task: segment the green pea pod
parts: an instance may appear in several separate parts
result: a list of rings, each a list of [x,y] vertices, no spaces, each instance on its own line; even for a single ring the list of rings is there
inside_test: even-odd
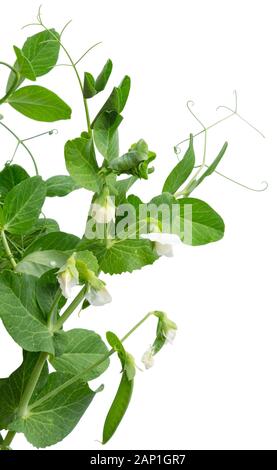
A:
[[[131,399],[132,394],[133,390],[134,380],[129,380],[126,372],[123,372],[121,380],[115,397],[106,418],[104,425],[102,443],[104,444],[108,442],[114,434],[125,414]]]

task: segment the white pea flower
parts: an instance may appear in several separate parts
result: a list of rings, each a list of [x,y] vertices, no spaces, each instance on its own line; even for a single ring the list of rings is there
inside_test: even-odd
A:
[[[176,323],[169,319],[165,313],[162,318],[162,328],[163,334],[165,338],[167,343],[173,344],[173,342],[176,336],[177,331],[177,327]]]
[[[79,274],[77,269],[76,266],[75,254],[73,254],[67,261],[65,265],[58,270],[58,275],[57,277],[62,293],[65,298],[69,298],[71,296],[73,288],[77,285],[78,285],[79,279]]]
[[[159,232],[154,232],[150,233],[141,235],[142,238],[147,239],[155,243],[155,247],[156,251],[159,256],[163,256],[172,257],[173,255],[173,245],[179,243],[180,243],[180,241],[179,237],[175,234],[171,234]]]
[[[167,342],[171,344],[173,344],[173,342],[176,336],[177,329],[176,329],[171,328],[166,331],[164,331],[164,335],[166,339]]]
[[[141,360],[144,365],[146,369],[153,367],[154,363],[154,351],[152,346],[150,345],[148,349],[147,349],[143,355]]]
[[[96,222],[102,224],[106,224],[110,222],[115,221],[116,207],[115,209],[114,199],[109,194],[109,190],[105,186],[102,192],[94,201],[91,206],[91,214]]]
[[[85,297],[88,302],[92,305],[97,306],[101,306],[111,302],[112,300],[111,296],[105,286],[102,287],[98,290],[92,287],[93,286],[88,286],[88,289]]]

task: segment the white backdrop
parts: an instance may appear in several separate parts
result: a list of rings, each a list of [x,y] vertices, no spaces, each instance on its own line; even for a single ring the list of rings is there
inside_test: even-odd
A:
[[[161,259],[154,265],[133,273],[106,279],[114,302],[104,307],[85,311],[79,319],[75,315],[68,323],[68,327],[87,327],[104,334],[108,328],[121,335],[147,312],[154,309],[163,309],[177,322],[179,329],[175,344],[166,348],[157,358],[154,368],[144,373],[138,372],[133,400],[122,424],[106,449],[276,449],[277,393],[276,364],[277,351],[276,334],[277,323],[275,302],[276,282],[276,156],[275,145],[276,123],[276,18],[273,1],[135,0],[80,0],[76,2],[43,0],[43,17],[48,26],[60,29],[70,17],[74,20],[63,37],[74,58],[79,57],[86,48],[97,41],[104,41],[80,65],[80,69],[97,73],[109,56],[115,64],[110,86],[117,84],[126,73],[132,77],[132,90],[121,127],[121,150],[126,150],[131,143],[143,137],[158,155],[151,181],[137,184],[137,192],[146,200],[158,193],[167,174],[176,162],[172,146],[191,132],[199,130],[198,124],[186,110],[186,100],[195,100],[195,110],[207,125],[225,114],[214,109],[220,104],[233,105],[233,89],[238,91],[239,111],[266,135],[265,140],[235,116],[208,133],[208,161],[212,160],[226,138],[229,142],[228,153],[219,167],[222,172],[258,189],[264,179],[269,182],[267,192],[250,192],[215,175],[207,180],[194,194],[212,205],[225,219],[227,235],[221,242],[201,247],[180,247],[172,259]],[[79,91],[72,70],[58,66],[52,73],[38,81],[55,91],[73,107],[72,121],[54,124],[60,134],[31,142],[31,147],[37,158],[40,170],[45,177],[64,173],[63,146],[66,139],[76,137],[85,126]],[[103,421],[120,379],[118,362],[115,357],[108,372],[96,382],[105,382],[105,391],[98,395],[76,429],[55,449],[103,449],[100,443]],[[20,31],[21,26],[33,20],[41,0],[19,1],[10,0],[1,2],[0,34],[1,60],[13,62],[12,44],[21,46],[27,34],[33,34],[36,29]],[[47,200],[46,215],[59,219],[62,230],[81,235],[90,199],[89,193],[83,189],[65,198]],[[20,363],[20,350],[0,326],[0,376],[7,376]],[[28,120],[5,105],[0,108],[8,123],[22,138],[52,127]],[[125,344],[138,360],[152,339],[154,324],[150,322]],[[0,128],[1,164],[11,157],[15,142]],[[14,449],[30,449],[24,437],[19,435],[14,442]],[[21,149],[16,160],[32,170],[27,155]],[[96,111],[103,99],[102,95],[92,102]],[[202,142],[198,139],[197,149],[200,160]]]

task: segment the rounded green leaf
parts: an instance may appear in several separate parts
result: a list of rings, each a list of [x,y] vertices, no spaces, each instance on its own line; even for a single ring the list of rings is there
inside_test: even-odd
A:
[[[74,376],[87,368],[97,362],[103,360],[101,363],[89,372],[84,375],[84,380],[89,381],[94,379],[101,375],[109,366],[109,359],[105,358],[109,351],[99,335],[94,332],[83,329],[73,329],[64,333],[67,341],[63,354],[57,357],[52,356],[50,361],[54,368],[59,372],[66,373]]]
[[[11,106],[19,112],[28,117],[37,121],[50,122],[67,119],[70,119],[71,115],[71,108],[60,98],[53,92],[43,87],[35,85],[31,85],[18,89],[9,97],[8,101]]]

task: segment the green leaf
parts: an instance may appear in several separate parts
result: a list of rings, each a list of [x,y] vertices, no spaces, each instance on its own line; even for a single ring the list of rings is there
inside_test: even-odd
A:
[[[85,99],[87,99],[91,98],[97,94],[97,92],[95,88],[95,82],[94,78],[91,73],[85,72],[84,77],[83,94]]]
[[[174,194],[187,179],[191,173],[194,167],[195,163],[195,157],[193,145],[193,137],[194,136],[190,135],[190,141],[188,149],[185,154],[182,160],[176,165],[167,178],[164,184],[163,188],[163,192],[168,192]]]
[[[23,53],[18,47],[14,46],[14,50],[17,58],[17,69],[21,76],[32,81],[36,81],[36,76],[33,68],[31,63],[27,57],[25,57]]]
[[[97,92],[98,93],[104,90],[106,86],[112,71],[113,65],[111,60],[109,58],[98,76],[95,82],[95,88]]]
[[[181,217],[185,222],[185,230],[181,238],[184,243],[195,246],[206,244],[220,240],[224,234],[224,223],[219,214],[215,211],[205,202],[194,198],[186,198],[178,200],[181,210]],[[188,211],[186,206],[190,206]]]
[[[98,169],[95,158],[91,141],[90,141],[82,137],[67,142],[65,146],[65,158],[67,170],[75,182],[82,187],[94,191],[99,191],[101,187],[101,180],[98,174]]]
[[[32,226],[36,223],[46,196],[46,188],[45,184],[40,177],[36,176],[25,179],[14,187],[8,194],[5,200],[3,210],[5,222],[5,230],[11,233],[18,234],[22,234],[32,228]]]
[[[29,176],[25,169],[18,165],[14,164],[10,165],[6,165],[2,171],[0,173],[0,199],[3,201],[8,192],[12,190],[14,186],[15,186],[25,179],[29,178]]]
[[[83,329],[74,329],[65,333],[67,344],[63,352],[63,354],[58,357],[51,357],[50,361],[54,368],[59,372],[66,373],[74,376],[87,368],[97,362],[103,360],[102,362],[83,377],[84,381],[89,381],[94,379],[101,375],[109,366],[109,359],[105,358],[109,351],[99,335],[94,332]]]
[[[70,176],[57,175],[52,177],[47,180],[46,179],[47,192],[47,196],[50,197],[63,197],[76,190],[80,188]]]
[[[115,183],[114,187],[116,191],[116,205],[118,205],[124,202],[126,198],[126,196],[129,190],[132,186],[138,179],[138,177],[136,176],[130,176],[130,177],[119,180]]]
[[[59,268],[63,266],[66,262],[71,253],[71,252],[52,250],[47,250],[43,251],[39,251],[33,252],[25,256],[22,260],[17,263],[16,270],[18,273],[22,273],[31,275],[35,277],[40,277],[46,272],[55,268]]]
[[[179,235],[181,240],[186,244],[196,246],[201,245],[220,240],[224,234],[224,222],[218,213],[211,208],[208,204],[201,200],[193,198],[176,199],[169,193],[164,193],[150,200],[150,204],[154,204],[158,208],[164,205],[170,210],[166,213],[167,217],[163,219],[163,212],[159,211],[155,214],[149,210],[151,217],[151,222],[157,224],[162,232],[169,233],[173,233]],[[129,197],[127,202],[131,202]]]
[[[96,116],[91,126],[93,128],[98,118],[103,112],[108,111],[110,112],[113,111],[119,114],[122,112],[126,104],[129,94],[131,81],[130,83],[130,77],[125,76],[122,81],[118,87],[114,87],[109,97]]]
[[[0,316],[7,330],[14,340],[24,349],[30,351],[42,351],[54,354],[54,349],[52,335],[49,331],[46,325],[42,314],[38,307],[36,300],[36,280],[33,276],[19,275],[11,272],[5,271],[0,274],[0,295],[1,299],[0,310]]]
[[[94,125],[94,138],[96,147],[106,160],[110,161],[118,157],[119,153],[119,149],[117,129],[121,122],[123,118],[115,111],[104,111],[97,119]]]
[[[51,71],[56,64],[58,59],[60,47],[59,41],[59,34],[53,29],[46,31],[42,31],[33,35],[26,40],[22,48],[22,54],[29,61],[36,78],[45,74]],[[7,89],[9,89],[14,78],[13,72],[10,73],[7,85]],[[14,69],[18,70],[19,65],[17,61],[14,65]],[[21,77],[19,85],[22,83],[25,77]]]
[[[84,244],[84,248],[91,249],[97,258],[99,263],[100,268],[104,273],[115,274],[120,274],[124,272],[131,272],[144,266],[149,264],[153,264],[158,258],[152,244],[149,240],[137,239],[125,239],[121,240],[113,240],[111,246],[107,247],[105,243],[100,241],[86,241]]]
[[[228,144],[229,143],[225,142],[218,155],[212,163],[207,169],[198,179],[195,183],[192,188],[194,189],[200,184],[201,184],[204,179],[209,176],[215,171],[217,167],[224,155],[228,146]]]
[[[0,402],[0,428],[7,428],[12,421],[16,418],[16,414],[21,397],[37,361],[39,356],[39,353],[24,352],[23,361],[19,368],[11,374],[9,378],[3,380],[3,383],[1,387]],[[40,390],[41,390],[47,381],[48,373],[48,368],[46,362],[41,373],[33,395],[35,398]]]
[[[74,249],[80,241],[78,237],[72,234],[69,234],[65,232],[52,232],[42,236],[33,242],[28,248],[25,252],[25,255],[38,251],[52,250],[65,251],[70,251]]]
[[[50,122],[66,119],[70,119],[71,115],[71,108],[59,97],[53,92],[43,87],[35,85],[23,87],[17,90],[9,97],[8,101],[11,106],[19,112],[28,117],[37,121]]]
[[[79,421],[91,402],[95,394],[84,382],[76,382],[63,389],[62,385],[71,377],[60,373],[53,373],[49,375],[47,383],[35,399],[31,401],[29,408],[31,412],[23,419],[18,419],[9,425],[9,429],[18,432],[22,432],[30,443],[39,448],[50,446],[62,440],[72,431]]]

